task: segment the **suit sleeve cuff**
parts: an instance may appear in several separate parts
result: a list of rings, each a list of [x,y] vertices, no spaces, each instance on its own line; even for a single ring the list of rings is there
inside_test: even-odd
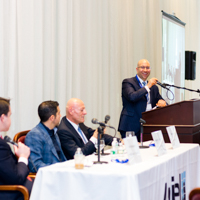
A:
[[[96,138],[92,136],[90,139],[90,140],[94,145],[97,144],[97,139]]]
[[[28,159],[24,157],[19,157],[18,162],[22,162],[26,164],[27,166],[28,164]]]
[[[149,86],[145,86],[145,88],[149,94],[150,90],[148,87]]]

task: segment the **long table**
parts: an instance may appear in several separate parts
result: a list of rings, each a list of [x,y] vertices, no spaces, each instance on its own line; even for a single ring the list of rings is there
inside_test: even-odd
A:
[[[158,157],[157,152],[155,147],[151,147],[147,149],[140,149],[142,159],[141,163],[131,165],[127,163],[125,164],[111,162],[111,156],[102,156],[100,160],[110,162],[107,164],[98,164],[79,170],[75,169],[74,164],[74,160],[67,161],[62,163],[58,163],[47,167],[40,168],[37,174],[34,184],[30,200],[73,200],[77,199],[84,200],[104,200],[108,199],[121,200],[169,200],[188,199],[189,192],[195,187],[200,187],[200,150],[198,144],[185,144],[181,143],[180,148],[172,149],[171,144],[166,144],[168,150],[167,154]],[[96,161],[98,156],[92,155],[87,157],[90,161]]]

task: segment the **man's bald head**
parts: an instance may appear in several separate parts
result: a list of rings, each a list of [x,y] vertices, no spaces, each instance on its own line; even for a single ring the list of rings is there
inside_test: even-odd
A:
[[[150,72],[151,70],[149,61],[145,59],[141,59],[138,63],[137,66],[136,71],[137,69],[137,75],[144,81],[146,81],[150,74]]]
[[[67,119],[68,119],[73,122],[77,124],[82,123],[85,121],[84,117],[87,113],[85,109],[85,105],[84,105],[83,101],[77,98],[73,98],[71,99],[67,102],[66,109],[66,115]]]

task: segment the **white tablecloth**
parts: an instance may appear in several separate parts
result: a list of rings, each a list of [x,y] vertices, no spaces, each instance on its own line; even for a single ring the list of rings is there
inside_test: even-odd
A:
[[[155,146],[148,149],[141,149],[142,162],[134,165],[116,163],[110,162],[111,158],[110,156],[102,156],[101,161],[109,161],[109,164],[103,164],[93,165],[80,170],[74,169],[74,160],[64,162],[52,165],[48,167],[40,168],[36,177],[30,200],[93,200],[91,199],[100,200],[123,200],[164,200],[173,199],[172,196],[175,195],[175,200],[181,199],[185,196],[187,200],[189,193],[194,187],[200,186],[200,159],[199,144],[182,144],[178,149],[172,149],[170,144],[166,144],[169,153],[159,157],[158,158]],[[88,158],[95,161],[97,160],[97,156],[92,155]]]

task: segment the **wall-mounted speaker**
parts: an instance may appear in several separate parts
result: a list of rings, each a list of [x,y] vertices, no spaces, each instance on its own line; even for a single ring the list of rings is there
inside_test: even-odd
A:
[[[185,51],[185,79],[188,80],[195,80],[196,78],[196,52],[192,51]]]

